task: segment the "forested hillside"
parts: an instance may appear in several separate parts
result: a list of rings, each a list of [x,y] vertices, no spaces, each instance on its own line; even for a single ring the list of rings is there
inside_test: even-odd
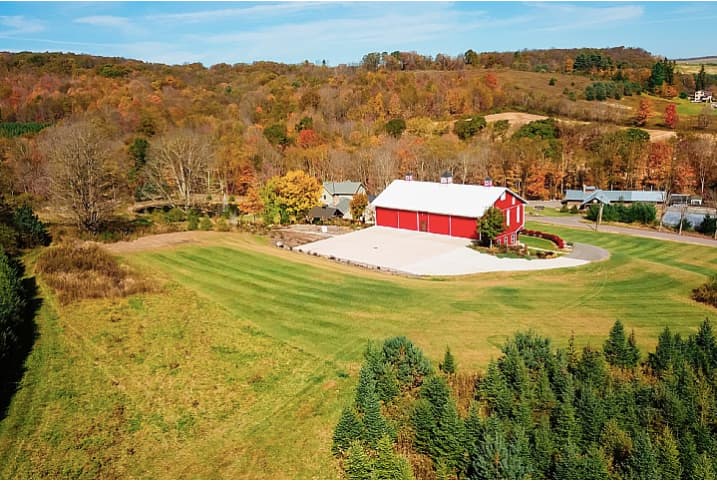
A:
[[[238,196],[259,192],[266,180],[297,168],[320,180],[360,180],[375,194],[391,180],[411,171],[415,179],[434,180],[445,168],[453,171],[456,182],[480,182],[486,175],[532,199],[560,197],[563,189],[591,184],[606,188],[657,188],[700,193],[707,197],[717,180],[714,137],[711,111],[682,116],[671,105],[699,85],[709,89],[715,79],[711,75],[681,74],[671,61],[654,57],[642,49],[617,48],[597,50],[557,50],[480,53],[469,50],[464,55],[427,57],[412,52],[368,53],[358,65],[332,67],[307,63],[296,65],[272,63],[167,66],[130,60],[55,53],[0,53],[0,166],[13,194],[27,193],[40,202],[58,197],[53,185],[74,148],[67,139],[82,137],[100,157],[96,172],[115,205],[159,197],[223,194]],[[515,119],[482,122],[487,114],[514,111],[534,113],[558,119],[527,125]],[[645,132],[624,127],[660,127],[679,131],[676,141],[648,143]],[[170,175],[170,165],[192,173],[179,180]]]

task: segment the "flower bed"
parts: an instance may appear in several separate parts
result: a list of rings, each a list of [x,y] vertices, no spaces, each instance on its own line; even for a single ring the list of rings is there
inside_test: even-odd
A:
[[[560,249],[565,249],[565,241],[557,235],[552,234],[534,230],[524,230],[520,233],[529,236],[536,237],[546,239],[553,242]]]

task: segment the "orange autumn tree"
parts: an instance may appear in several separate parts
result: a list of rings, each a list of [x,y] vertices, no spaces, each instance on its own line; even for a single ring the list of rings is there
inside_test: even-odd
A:
[[[634,120],[635,125],[640,127],[645,126],[650,115],[651,111],[651,102],[647,99],[641,99],[639,104],[638,111]]]
[[[678,116],[675,104],[668,104],[665,109],[664,116],[664,121],[665,125],[671,129],[675,128],[679,120],[679,116]]]

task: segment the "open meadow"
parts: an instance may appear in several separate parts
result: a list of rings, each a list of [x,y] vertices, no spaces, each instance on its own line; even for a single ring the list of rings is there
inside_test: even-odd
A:
[[[499,353],[499,346],[516,331],[533,329],[563,347],[573,333],[578,346],[602,344],[616,318],[635,331],[642,352],[653,349],[659,332],[667,326],[683,334],[693,333],[705,316],[717,320],[717,310],[690,300],[690,292],[715,272],[717,249],[529,223],[527,227],[556,233],[570,241],[594,244],[610,250],[611,259],[579,268],[433,279],[405,278],[356,268],[270,246],[265,238],[239,234],[216,235],[211,242],[125,254],[122,260],[159,285],[158,292],[108,300],[91,300],[60,305],[39,278],[45,300],[37,319],[38,336],[19,389],[0,425],[0,478],[337,478],[340,472],[330,452],[332,432],[341,410],[353,393],[362,353],[368,340],[406,334],[435,362],[449,345],[461,370],[480,370]]]

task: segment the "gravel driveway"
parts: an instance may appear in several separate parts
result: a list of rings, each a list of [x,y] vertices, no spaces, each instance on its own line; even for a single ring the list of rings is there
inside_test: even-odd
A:
[[[468,247],[470,240],[441,235],[375,226],[370,228],[298,246],[294,249],[304,253],[314,254],[363,266],[407,274],[424,276],[439,275],[462,275],[491,272],[539,270],[574,267],[586,264],[592,261],[604,259],[609,255],[606,251],[586,245],[577,247],[573,255],[544,260],[508,259],[480,253]]]

